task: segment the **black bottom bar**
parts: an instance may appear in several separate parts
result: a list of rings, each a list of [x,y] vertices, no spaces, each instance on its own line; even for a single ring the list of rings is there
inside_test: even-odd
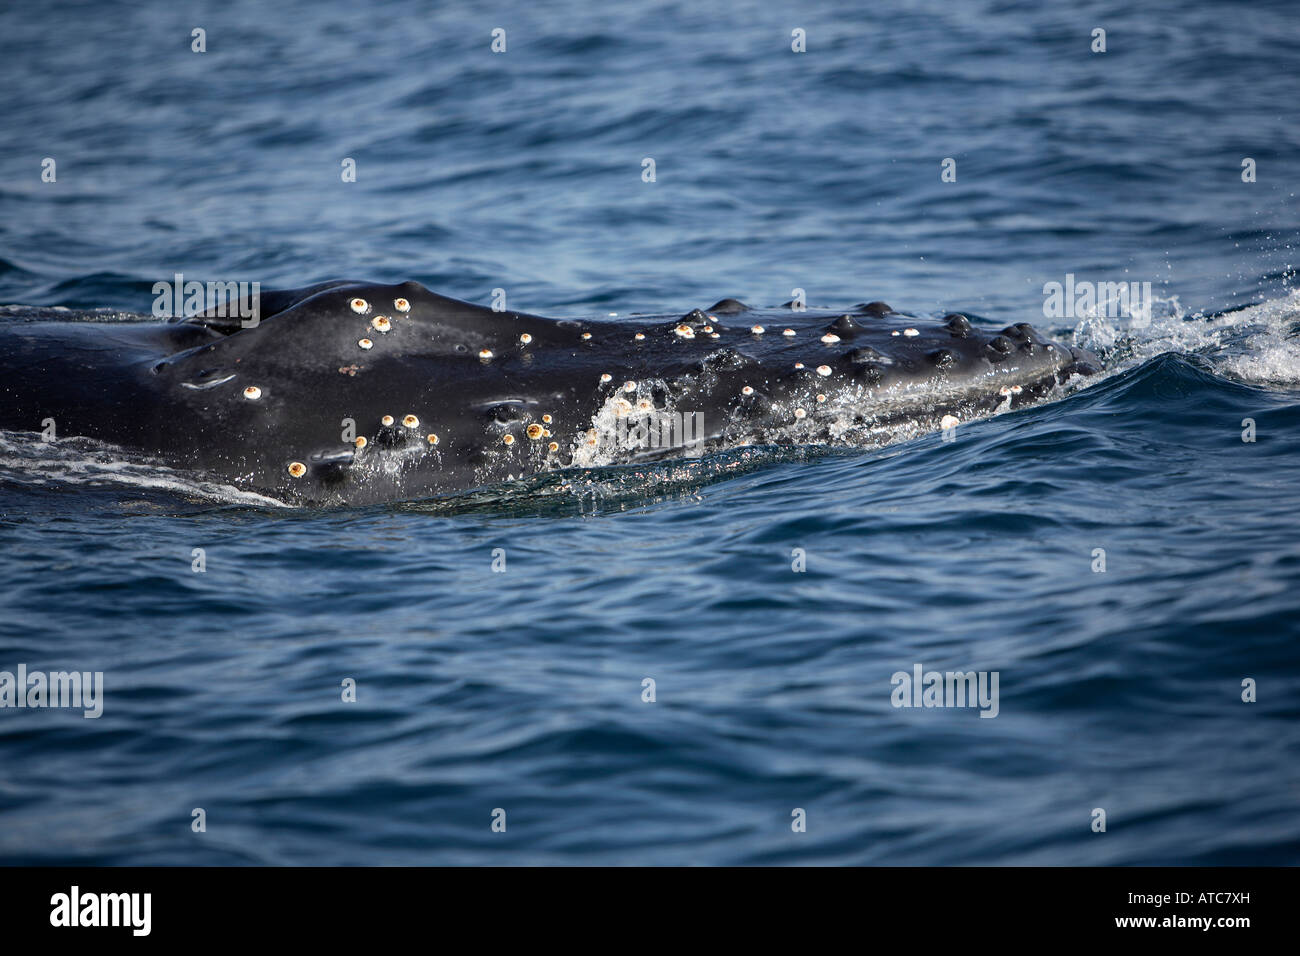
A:
[[[1074,939],[1099,936],[1184,942],[1194,936],[1230,945],[1258,931],[1282,931],[1297,872],[1290,869],[1235,868],[751,869],[390,869],[0,868],[0,915],[7,944],[34,937],[43,942],[76,935],[78,943],[136,938],[207,943],[284,939],[297,945],[429,933],[431,940],[467,932],[495,941],[516,931],[536,943],[560,933],[566,943],[585,937],[675,945],[689,936],[759,937],[767,942],[789,933],[810,941],[832,931],[848,931],[853,939],[911,941]]]

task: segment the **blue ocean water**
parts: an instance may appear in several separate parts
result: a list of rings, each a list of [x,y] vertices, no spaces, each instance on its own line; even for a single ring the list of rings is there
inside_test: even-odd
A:
[[[1300,457],[1300,296],[1294,289],[1300,172],[1300,16],[1292,4],[935,2],[813,5],[547,2],[478,7],[239,1],[217,4],[51,3],[0,8],[0,303],[148,312],[153,283],[173,277],[260,281],[266,289],[341,277],[418,282],[484,305],[502,287],[514,308],[559,315],[688,311],[729,295],[770,307],[799,289],[829,308],[877,298],[919,315],[961,310],[992,324],[1026,321],[1102,353],[1108,373],[1057,401],[879,449],[811,450],[777,459],[744,453],[654,470],[606,469],[451,498],[358,509],[295,510],[95,452],[0,436],[0,669],[104,671],[104,713],[0,709],[0,862],[119,864],[1292,864],[1300,860],[1300,597],[1295,474]],[[1066,277],[1153,283],[1157,306],[1149,327],[1102,314],[1044,319],[1043,284]],[[894,708],[891,675],[914,669],[998,672],[999,710]]]

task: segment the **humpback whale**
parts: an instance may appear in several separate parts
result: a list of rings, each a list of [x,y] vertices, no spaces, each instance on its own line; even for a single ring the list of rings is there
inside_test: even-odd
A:
[[[210,312],[166,321],[51,321],[19,314],[0,322],[0,429],[32,432],[53,421],[58,437],[81,436],[107,442],[169,466],[207,473],[235,486],[297,504],[360,504],[429,497],[556,469],[705,455],[746,445],[873,445],[903,435],[921,434],[1041,400],[1069,378],[1100,370],[1092,353],[1052,341],[1023,322],[994,331],[959,313],[924,321],[874,301],[843,310],[752,309],[734,298],[679,315],[565,320],[492,309],[439,295],[414,282],[389,285],[337,280],[296,290],[261,293],[256,325]]]

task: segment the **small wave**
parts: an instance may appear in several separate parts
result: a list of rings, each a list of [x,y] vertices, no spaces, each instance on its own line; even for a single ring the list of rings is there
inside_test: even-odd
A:
[[[665,460],[642,464],[572,468],[489,485],[432,499],[399,503],[403,509],[443,515],[476,513],[569,516],[627,511],[668,501],[693,499],[707,486],[755,472],[781,462],[802,461],[861,453],[861,449],[828,446],[752,445],[698,458]]]
[[[290,508],[286,503],[193,473],[176,470],[116,446],[90,439],[76,437],[47,442],[38,434],[0,430],[0,482],[29,487],[79,486],[93,488],[123,487],[165,492],[215,502],[257,507]]]

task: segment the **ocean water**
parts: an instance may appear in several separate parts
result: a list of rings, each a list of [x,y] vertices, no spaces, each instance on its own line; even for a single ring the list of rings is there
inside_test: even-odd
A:
[[[485,304],[502,287],[514,308],[555,315],[688,311],[728,296],[772,307],[802,288],[813,306],[881,299],[917,315],[962,311],[991,326],[1024,321],[1104,355],[1106,374],[1043,405],[880,448],[748,452],[648,469],[597,469],[440,499],[352,509],[300,510],[81,445],[0,434],[0,669],[103,671],[104,713],[0,708],[0,862],[25,864],[1293,864],[1300,860],[1300,520],[1300,295],[1294,287],[1300,177],[1300,15],[1291,3],[1032,3],[622,4],[388,5],[234,2],[218,4],[63,3],[0,8],[0,300],[4,322],[32,306],[148,313],[152,285],[175,275],[296,287],[324,279],[417,280],[436,291]],[[1151,322],[1098,313],[1046,318],[1043,285],[1067,277],[1153,283]],[[893,674],[923,670],[997,672],[998,709],[893,707]]]

